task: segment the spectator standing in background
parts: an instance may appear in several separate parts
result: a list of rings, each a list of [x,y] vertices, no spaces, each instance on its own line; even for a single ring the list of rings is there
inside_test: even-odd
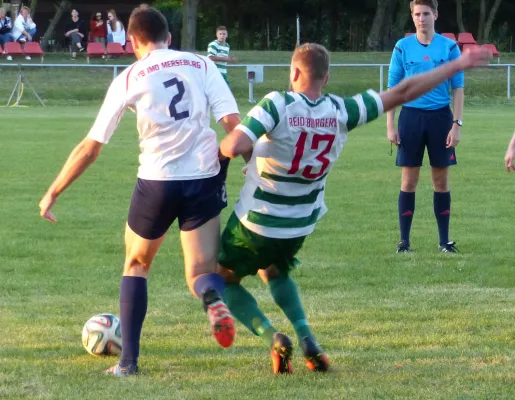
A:
[[[11,18],[7,16],[4,9],[0,7],[0,45],[3,49],[5,43],[13,41],[13,37],[11,33],[12,29],[12,22]],[[12,60],[12,56],[8,55],[6,60]],[[5,54],[5,51],[2,53]]]
[[[72,56],[72,60],[75,60],[77,52],[81,52],[85,49],[82,45],[82,41],[85,37],[86,33],[84,22],[80,19],[78,11],[74,8],[71,13],[71,19],[67,23],[65,29],[65,36],[71,40]]]
[[[126,34],[124,26],[121,22],[117,17],[115,10],[111,9],[108,13],[107,33],[108,43],[112,42],[119,43],[123,46],[125,46],[126,40]]]

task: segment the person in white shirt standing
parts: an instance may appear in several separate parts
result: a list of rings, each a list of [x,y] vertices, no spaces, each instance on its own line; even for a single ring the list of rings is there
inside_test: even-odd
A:
[[[14,41],[24,44],[24,43],[33,41],[33,39],[37,31],[36,26],[30,15],[30,9],[27,7],[22,7],[20,12],[18,16],[15,21],[12,33],[13,35]],[[26,59],[30,60],[30,56],[27,56]]]
[[[215,131],[210,126],[210,110],[228,133],[239,123],[239,112],[234,98],[214,64],[208,58],[190,53],[167,50],[171,41],[166,20],[160,12],[152,8],[136,8],[130,17],[129,33],[138,61],[125,70],[112,82],[96,120],[88,135],[72,152],[61,171],[40,202],[40,215],[54,223],[56,217],[51,211],[59,195],[96,160],[102,147],[112,136],[124,112],[128,108],[136,112],[141,152],[137,183],[131,201],[125,235],[126,257],[120,291],[120,314],[122,326],[122,354],[120,362],[104,372],[121,377],[137,373],[141,329],[147,310],[147,278],[150,267],[167,231],[176,218],[179,222],[181,243],[184,255],[186,281],[192,293],[201,299],[208,316],[214,336],[221,346],[230,347],[234,338],[234,322],[223,300],[224,280],[215,270],[220,236],[220,211],[228,205],[218,156],[219,150]]]

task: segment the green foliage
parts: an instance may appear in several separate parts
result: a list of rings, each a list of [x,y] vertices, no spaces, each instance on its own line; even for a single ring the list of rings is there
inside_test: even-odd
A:
[[[152,4],[152,6],[161,11],[167,20],[169,27],[170,32],[172,35],[172,45],[175,49],[180,43],[182,20],[182,0],[159,0]]]

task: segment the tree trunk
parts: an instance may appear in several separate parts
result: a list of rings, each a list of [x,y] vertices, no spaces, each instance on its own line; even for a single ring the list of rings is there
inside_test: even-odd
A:
[[[396,17],[395,18],[395,24],[394,33],[397,40],[403,37],[406,32],[407,27],[406,26],[411,14],[410,5],[410,0],[400,0],[400,2]]]
[[[196,42],[197,20],[198,8],[199,0],[184,0],[183,7],[183,15],[181,37],[181,51],[196,51]]]
[[[377,3],[375,15],[372,24],[367,40],[367,45],[370,50],[377,51],[380,49],[381,44],[384,21],[386,10],[389,0],[377,0]]]
[[[34,21],[35,19],[36,9],[38,4],[38,0],[31,0],[30,3],[29,7],[31,11],[31,17]]]
[[[456,2],[456,7],[457,23],[459,31],[460,32],[466,32],[466,29],[464,25],[463,18],[463,0],[455,0]]]
[[[47,29],[41,41],[42,46],[43,50],[47,50],[49,41],[52,37],[54,33],[55,29],[61,18],[63,14],[72,4],[67,0],[62,0],[55,6],[56,12]]]
[[[477,41],[482,43],[483,39],[484,29],[485,25],[486,15],[486,0],[480,0],[480,11],[477,36]]]
[[[487,42],[489,39],[490,34],[492,26],[494,20],[499,7],[502,0],[495,0],[495,1],[491,9],[487,20],[484,29],[484,31],[482,39],[483,42]]]
[[[335,51],[336,48],[338,29],[340,23],[339,16],[339,11],[338,2],[334,1],[332,4],[330,23],[329,47],[329,51]]]
[[[268,17],[267,16],[266,25],[266,50],[270,50],[270,22]]]
[[[380,50],[383,51],[386,46],[390,47],[390,43],[392,39],[392,35],[394,31],[393,22],[395,9],[397,0],[390,0],[386,6],[385,14],[383,22],[380,44]]]

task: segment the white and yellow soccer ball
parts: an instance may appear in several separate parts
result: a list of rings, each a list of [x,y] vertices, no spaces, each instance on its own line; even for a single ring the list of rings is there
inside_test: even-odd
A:
[[[86,350],[91,354],[95,356],[120,355],[122,347],[121,332],[121,326],[119,318],[112,314],[104,313],[91,317],[84,326],[82,333],[82,342]]]

